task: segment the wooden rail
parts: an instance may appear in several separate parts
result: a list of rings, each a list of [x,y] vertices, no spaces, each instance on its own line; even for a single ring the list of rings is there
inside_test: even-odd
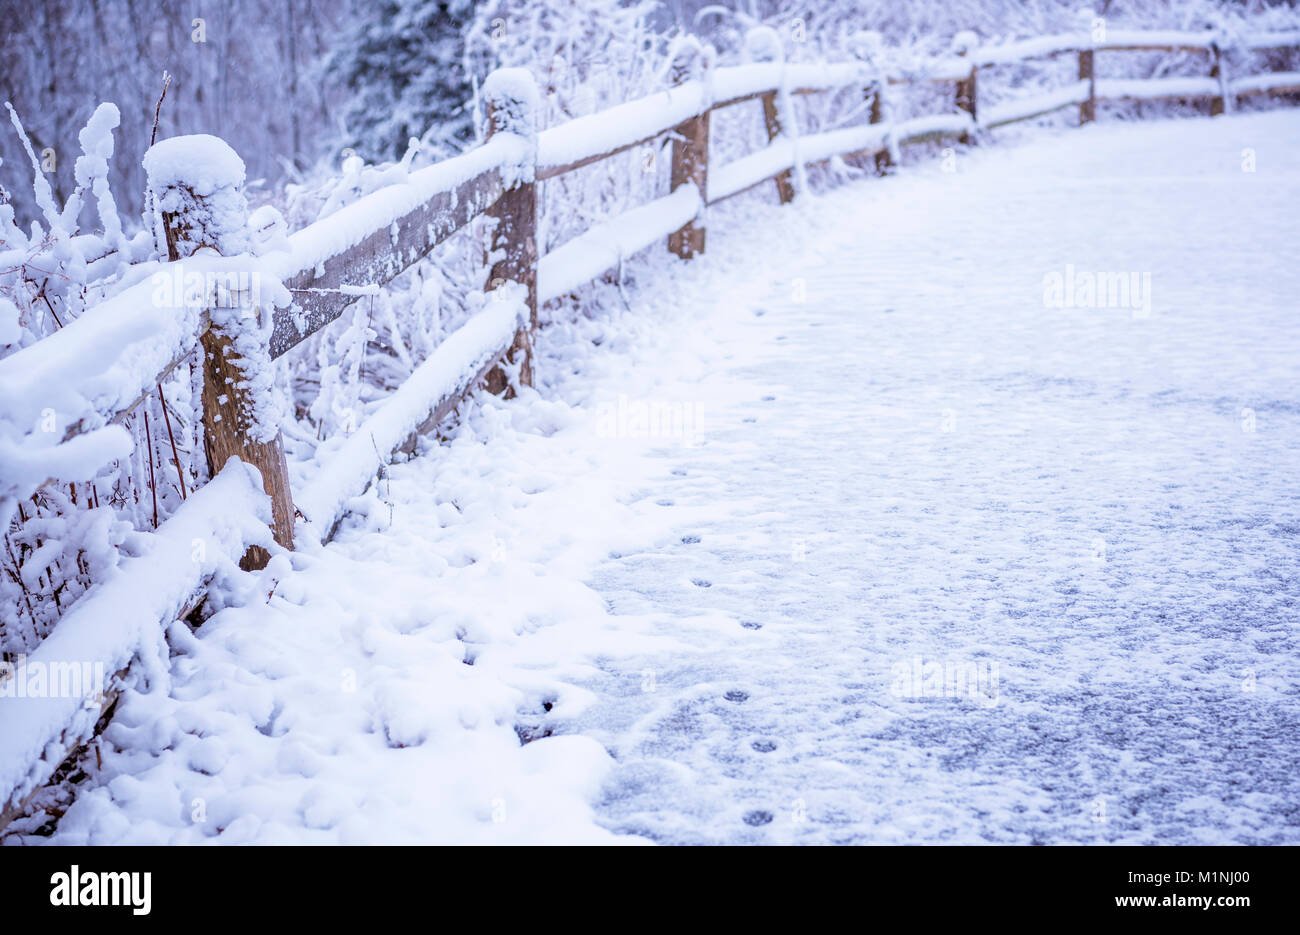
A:
[[[1097,102],[1173,98],[1210,101],[1216,114],[1229,110],[1238,96],[1300,92],[1300,72],[1228,77],[1218,37],[1209,32],[1111,32],[1103,41],[1084,35],[1047,36],[986,48],[965,47],[916,76],[885,75],[865,53],[860,61],[829,65],[787,64],[771,54],[743,66],[713,68],[711,51],[698,44],[683,46],[667,90],[537,132],[531,77],[515,69],[495,73],[484,86],[490,122],[486,142],[471,152],[410,174],[403,183],[378,190],[288,237],[288,249],[261,257],[221,256],[222,232],[199,230],[207,206],[200,188],[172,178],[156,186],[155,198],[172,191],[182,205],[163,214],[169,257],[160,274],[186,263],[209,271],[252,270],[290,289],[292,304],[275,308],[266,356],[279,357],[341,315],[364,289],[388,282],[480,215],[496,218],[484,308],[440,346],[342,445],[294,500],[278,438],[253,438],[239,358],[229,353],[233,336],[213,326],[211,310],[158,301],[145,281],[90,309],[53,335],[0,362],[0,395],[13,400],[52,374],[66,379],[71,401],[61,413],[66,444],[121,420],[180,362],[202,346],[206,360],[205,422],[213,480],[159,528],[157,551],[204,535],[222,560],[256,568],[267,561],[272,540],[291,550],[295,537],[330,538],[350,498],[363,492],[394,451],[411,450],[416,435],[432,430],[478,385],[507,390],[506,367],[525,385],[532,381],[531,341],[538,305],[561,297],[617,267],[623,258],[666,238],[669,250],[685,260],[705,252],[704,208],[771,181],[782,203],[798,198],[796,179],[805,166],[843,157],[886,171],[901,144],[968,139],[976,133],[1077,105],[1080,124],[1095,120]],[[146,558],[125,562],[110,583],[91,588],[38,650],[52,657],[92,653],[120,672],[141,646],[199,596],[222,562],[211,557],[169,570],[168,584],[159,586],[159,564]],[[670,191],[539,256],[536,239],[537,185],[672,135]],[[40,705],[37,717],[18,707],[24,699],[0,698],[0,827],[89,735],[103,709],[58,703]],[[979,104],[979,70],[1062,55],[1078,55],[1078,81],[1057,90],[986,107]],[[1212,68],[1205,77],[1129,80],[1097,78],[1096,54],[1122,50],[1184,50],[1209,54]],[[747,102],[761,103],[768,145],[727,165],[710,165],[711,114]],[[791,103],[796,97],[848,90],[867,98],[870,122],[801,137]],[[934,81],[954,84],[952,111],[894,121],[885,90],[892,85]],[[87,636],[94,609],[144,592],[163,596],[140,608],[139,622],[119,639]],[[123,351],[109,374],[63,373],[81,350],[106,343]],[[1300,46],[1300,31],[1247,37],[1240,47],[1256,52]],[[259,467],[263,497],[260,502],[247,471],[224,465],[232,455]]]

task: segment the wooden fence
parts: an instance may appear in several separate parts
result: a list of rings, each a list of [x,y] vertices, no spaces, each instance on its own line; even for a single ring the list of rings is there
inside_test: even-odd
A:
[[[506,366],[525,384],[532,381],[531,341],[539,306],[617,268],[623,258],[665,239],[669,250],[685,260],[705,252],[705,209],[770,181],[783,204],[798,196],[795,175],[801,168],[840,158],[884,170],[904,145],[937,140],[969,140],[982,131],[1077,106],[1079,123],[1095,120],[1098,102],[1179,99],[1208,102],[1213,114],[1227,113],[1241,96],[1300,92],[1300,72],[1228,77],[1223,43],[1215,33],[1162,32],[1048,36],[987,48],[963,48],[917,75],[884,75],[865,51],[859,61],[829,65],[786,64],[777,51],[747,65],[715,68],[701,46],[686,46],[673,67],[671,88],[537,133],[534,125],[535,91],[526,72],[499,70],[483,86],[489,104],[487,141],[468,153],[410,174],[403,184],[380,189],[288,237],[289,249],[263,258],[265,268],[292,290],[294,305],[274,311],[269,356],[279,357],[341,315],[362,288],[388,282],[481,214],[496,218],[487,292],[501,295],[445,341],[345,441],[304,488],[292,492],[280,439],[252,439],[238,358],[230,353],[231,336],[211,326],[208,311],[157,303],[147,282],[126,289],[33,346],[0,361],[0,387],[8,399],[52,376],[80,385],[66,363],[84,349],[124,331],[148,336],[130,346],[130,365],[111,386],[82,386],[94,412],[71,413],[64,441],[123,419],[197,346],[204,348],[204,424],[213,479],[158,528],[152,554],[125,560],[110,582],[94,587],[74,605],[30,659],[48,666],[94,658],[120,677],[143,647],[158,641],[164,628],[196,606],[222,560],[260,568],[272,541],[292,550],[295,537],[329,538],[350,500],[365,490],[388,459],[436,426],[476,387],[506,390]],[[673,140],[670,193],[603,223],[539,257],[537,242],[538,184],[667,137]],[[0,698],[0,827],[22,812],[30,797],[111,715],[116,687],[94,697]],[[1079,79],[1063,88],[983,108],[978,100],[980,70],[1065,55],[1077,55]],[[1207,55],[1207,76],[1118,81],[1096,77],[1096,54],[1127,50],[1188,51]],[[177,265],[213,251],[202,187],[172,179],[184,208],[162,213],[169,257]],[[710,161],[711,115],[750,101],[761,105],[768,145],[722,166]],[[848,90],[864,95],[869,123],[800,136],[792,102],[799,97]],[[952,84],[952,110],[894,122],[888,104],[889,86],[933,82]],[[1250,36],[1235,46],[1251,53],[1300,46],[1300,31]],[[132,626],[106,634],[96,613],[134,599],[137,609]],[[181,561],[169,553],[202,541],[205,555]],[[233,455],[258,468],[260,478],[238,462],[222,468]]]

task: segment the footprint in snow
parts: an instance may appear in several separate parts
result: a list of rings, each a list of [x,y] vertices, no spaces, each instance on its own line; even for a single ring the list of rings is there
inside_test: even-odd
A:
[[[704,588],[708,588],[712,587],[712,583],[706,579],[692,578],[692,583],[698,587]]]
[[[748,699],[749,694],[742,690],[730,690],[725,693],[724,697],[727,701],[739,704],[744,702]]]
[[[756,810],[748,813],[743,817],[743,821],[748,825],[757,827],[768,824],[773,820],[773,814],[764,810]]]
[[[686,535],[680,538],[683,544],[695,544],[701,541],[699,536],[695,535]]]
[[[754,750],[761,753],[773,752],[777,746],[775,742],[766,739],[762,739],[753,742],[751,745]]]
[[[754,621],[741,621],[741,626],[747,629],[758,630],[762,628],[762,624]]]

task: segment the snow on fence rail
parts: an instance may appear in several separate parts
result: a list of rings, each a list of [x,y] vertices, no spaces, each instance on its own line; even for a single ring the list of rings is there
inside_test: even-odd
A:
[[[0,700],[0,828],[21,813],[25,802],[84,741],[104,715],[110,713],[126,670],[138,656],[144,660],[149,678],[165,677],[167,651],[163,641],[165,624],[182,617],[202,599],[203,589],[214,576],[232,569],[248,544],[270,545],[269,509],[257,475],[244,464],[232,463],[194,494],[151,535],[147,553],[125,559],[107,578],[85,594],[30,656],[20,659]]]
[[[502,69],[487,80],[488,140],[466,154],[418,171],[287,237],[280,249],[248,254],[239,157],[214,138],[163,140],[159,152],[219,148],[218,177],[197,177],[181,160],[152,156],[151,190],[160,203],[172,269],[217,274],[259,272],[271,285],[272,300],[252,309],[255,327],[215,304],[162,299],[145,277],[41,341],[0,361],[0,395],[17,407],[17,424],[32,425],[51,399],[67,430],[52,442],[31,432],[6,448],[0,497],[25,497],[52,480],[83,480],[88,466],[125,456],[126,434],[117,425],[175,365],[202,345],[205,359],[204,417],[214,478],[156,530],[149,554],[129,559],[81,598],[33,655],[32,663],[97,662],[113,677],[95,699],[18,697],[0,690],[0,827],[19,813],[25,800],[96,730],[132,658],[148,659],[167,625],[195,605],[210,577],[235,563],[258,568],[276,545],[292,549],[294,536],[325,539],[391,456],[437,426],[477,386],[506,391],[506,367],[531,384],[530,336],[537,323],[537,305],[566,295],[666,236],[669,250],[686,260],[704,250],[704,208],[771,180],[782,202],[794,199],[802,167],[835,158],[869,158],[882,170],[902,144],[956,138],[1077,105],[1081,124],[1095,120],[1097,100],[1210,99],[1212,113],[1224,113],[1238,95],[1300,91],[1298,72],[1227,77],[1223,50],[1260,51],[1300,46],[1300,31],[1245,36],[1232,43],[1212,32],[1118,32],[1040,37],[986,48],[964,47],[916,75],[882,75],[866,49],[858,62],[824,65],[785,64],[769,30],[750,35],[751,64],[713,69],[711,49],[687,44],[673,66],[674,87],[537,133],[534,124],[536,89],[526,71]],[[298,494],[298,523],[279,437],[257,418],[259,375],[250,360],[269,362],[340,316],[351,303],[399,274],[481,214],[496,218],[484,307],[450,337],[338,449]],[[537,184],[667,136],[672,138],[671,193],[600,224],[539,258],[536,245]],[[1069,53],[1078,55],[1079,80],[1053,92],[978,108],[978,70]],[[1095,79],[1097,51],[1198,50],[1211,56],[1210,76],[1132,80]],[[770,143],[765,148],[709,171],[709,114],[748,101],[760,101]],[[855,90],[869,100],[869,124],[799,137],[792,109],[792,96]],[[955,82],[953,111],[893,122],[884,103],[883,86],[920,81]],[[231,455],[258,467],[262,490],[246,466],[224,466]]]

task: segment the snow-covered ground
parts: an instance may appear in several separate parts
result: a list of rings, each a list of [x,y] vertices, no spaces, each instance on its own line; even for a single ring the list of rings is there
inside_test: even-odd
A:
[[[1300,665],[1295,628],[1300,592],[1300,416],[1296,298],[1300,293],[1300,113],[1284,112],[1206,120],[1101,125],[956,153],[955,172],[932,160],[783,208],[737,206],[713,218],[706,260],[646,277],[623,308],[549,328],[540,342],[541,393],[477,401],[447,444],[391,471],[331,544],[279,558],[194,636],[176,626],[171,687],[128,693],[101,749],[102,767],[60,823],[54,842],[658,841],[667,843],[1300,842]],[[1137,308],[1058,307],[1044,286],[1069,273],[1136,273]],[[973,683],[932,679],[933,664]]]

